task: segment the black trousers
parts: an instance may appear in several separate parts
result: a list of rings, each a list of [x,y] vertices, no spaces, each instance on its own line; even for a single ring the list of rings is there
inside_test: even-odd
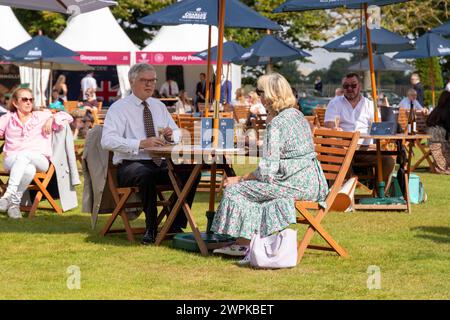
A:
[[[161,166],[157,166],[152,160],[138,160],[134,161],[128,160],[124,160],[118,167],[117,176],[119,187],[131,187],[135,186],[139,187],[139,191],[138,195],[143,203],[143,207],[146,219],[146,228],[152,230],[156,235],[157,225],[157,200],[156,185],[172,185],[170,180],[166,160],[162,162]],[[172,225],[173,228],[185,228],[187,225],[187,219],[182,209],[180,209]],[[193,202],[197,186],[200,180],[200,175],[187,196],[186,201],[190,207]],[[184,185],[189,178],[190,171],[180,171],[177,175]]]

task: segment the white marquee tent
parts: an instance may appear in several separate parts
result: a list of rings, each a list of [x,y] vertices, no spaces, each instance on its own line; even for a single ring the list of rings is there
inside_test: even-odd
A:
[[[116,65],[121,93],[123,97],[130,88],[128,78],[128,72],[130,68],[130,64],[134,64],[135,54],[138,48],[135,45],[129,38],[117,22],[108,7],[92,12],[81,14],[71,19],[66,28],[56,40],[60,44],[67,47],[72,50],[80,53],[80,61],[87,64],[96,65]]]
[[[31,39],[31,37],[23,27],[18,20],[9,6],[0,6],[0,46],[7,50],[9,50]],[[41,100],[40,87],[40,70],[27,67],[20,67],[20,79],[21,83],[29,83],[32,90],[33,90],[35,98],[38,103],[46,100]],[[45,94],[46,86],[48,80],[50,71],[45,69],[42,72],[43,91]]]
[[[158,77],[158,81],[157,88],[160,88],[165,79],[167,65],[183,65],[183,69],[185,89],[192,98],[195,94],[196,84],[199,80],[199,74],[206,71],[206,62],[190,55],[205,50],[208,46],[208,26],[204,25],[197,25],[185,24],[174,26],[163,26],[148,46],[137,53],[137,62],[147,61],[155,66]],[[241,67],[232,64],[230,68],[229,79],[232,83],[232,97],[234,97],[234,91],[241,86]],[[216,27],[212,27],[212,47],[217,46],[218,33]],[[226,76],[228,68],[224,64],[224,73]]]

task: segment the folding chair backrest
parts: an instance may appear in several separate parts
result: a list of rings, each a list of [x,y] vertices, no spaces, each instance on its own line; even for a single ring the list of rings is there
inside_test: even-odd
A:
[[[405,133],[407,131],[408,117],[408,110],[404,108],[400,108],[399,111],[398,124],[399,122],[400,126]]]
[[[426,114],[421,110],[419,110],[415,112],[416,124],[416,129],[417,133],[426,133],[427,126],[426,123],[428,116],[428,114]]]
[[[359,137],[359,132],[345,132],[333,130],[321,129],[316,129],[313,134],[316,153],[327,181],[329,182],[330,190],[326,201],[328,206],[331,206],[335,198],[343,183],[346,176],[354,155]]]
[[[233,118],[233,112],[219,112],[219,118]]]
[[[235,106],[234,107],[234,116],[236,121],[239,122],[240,119],[244,119],[246,122],[248,118],[250,113],[250,106],[242,105],[237,105]]]
[[[322,127],[324,127],[324,122],[326,110],[326,108],[322,107],[315,107],[317,108],[313,109],[313,115],[316,116],[319,122],[319,125]]]
[[[201,120],[202,119],[198,117],[194,117],[191,115],[179,115],[179,126],[182,132],[182,135],[183,143],[194,145],[196,145],[195,144],[197,140],[195,136],[195,132],[196,132],[195,126],[199,124]]]
[[[64,106],[65,110],[69,113],[77,109],[78,107],[78,101],[64,101]]]

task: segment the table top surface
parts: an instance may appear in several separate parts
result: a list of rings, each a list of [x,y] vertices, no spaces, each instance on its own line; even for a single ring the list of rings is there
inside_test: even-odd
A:
[[[391,140],[409,140],[424,139],[431,138],[431,136],[426,134],[417,134],[411,135],[405,134],[385,135],[378,135],[362,134],[361,133],[360,138],[369,139],[384,140],[382,139]]]

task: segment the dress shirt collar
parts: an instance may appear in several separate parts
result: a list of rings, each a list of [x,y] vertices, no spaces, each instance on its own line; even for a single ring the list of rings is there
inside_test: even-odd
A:
[[[134,105],[138,107],[142,107],[143,105],[142,103],[143,101],[132,93],[129,97],[131,101]],[[148,106],[150,106],[150,102],[151,98],[150,96],[149,98],[144,101],[146,101]]]

